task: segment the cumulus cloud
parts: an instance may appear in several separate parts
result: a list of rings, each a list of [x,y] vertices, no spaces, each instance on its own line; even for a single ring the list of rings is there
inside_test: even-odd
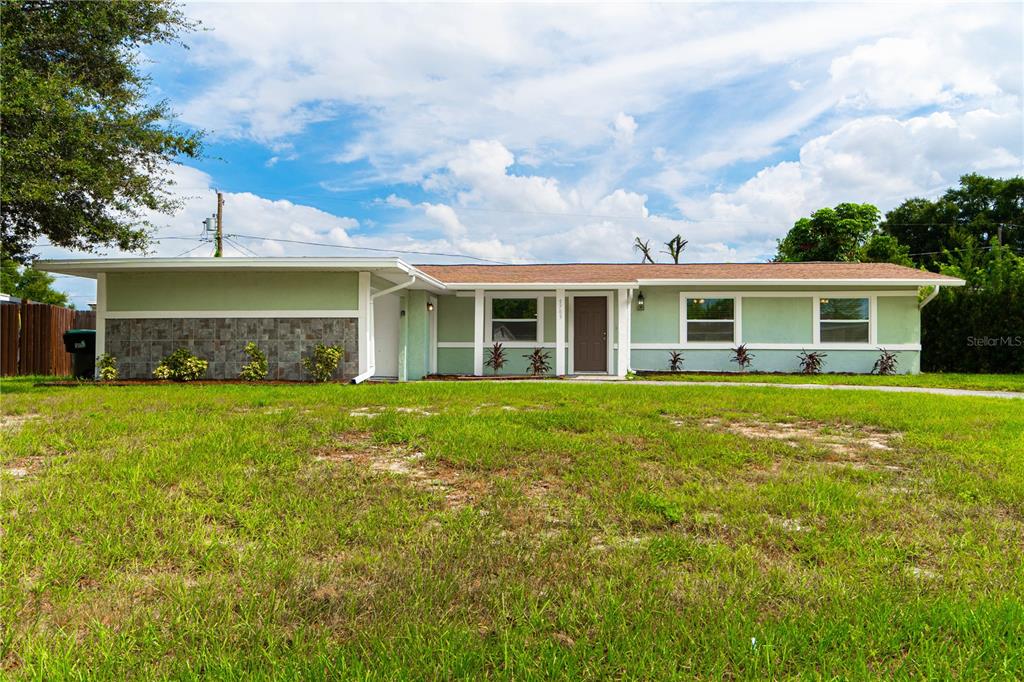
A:
[[[955,115],[945,112],[903,119],[883,115],[853,120],[829,134],[813,138],[801,147],[798,160],[782,162],[764,169],[732,191],[713,193],[680,201],[680,209],[695,222],[690,231],[700,240],[720,239],[725,242],[761,243],[773,249],[773,236],[781,236],[795,220],[821,207],[847,201],[876,203],[883,211],[912,196],[932,196],[957,182],[960,175],[971,171],[1003,177],[1022,171],[1021,151],[1024,147],[1021,112],[998,113],[984,108]]]

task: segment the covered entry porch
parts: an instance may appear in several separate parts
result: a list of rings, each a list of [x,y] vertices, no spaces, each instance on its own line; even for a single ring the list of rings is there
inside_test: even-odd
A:
[[[633,289],[600,287],[548,288],[495,288],[475,289],[438,297],[431,348],[432,363],[437,374],[456,374],[482,376],[495,373],[486,363],[489,350],[497,342],[504,348],[508,364],[496,374],[525,374],[528,370],[528,362],[525,357],[538,347],[548,356],[553,375],[562,376],[580,374],[625,376],[629,366],[630,328]]]

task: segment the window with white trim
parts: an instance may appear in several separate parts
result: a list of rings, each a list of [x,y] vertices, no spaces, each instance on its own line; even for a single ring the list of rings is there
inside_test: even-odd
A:
[[[686,343],[703,342],[712,342],[733,343],[735,334],[735,298],[685,298],[686,326]]]
[[[819,299],[820,320],[819,324],[820,342],[825,343],[869,343],[869,313],[870,307],[868,298],[842,298],[824,297]]]
[[[538,298],[494,298],[491,302],[491,340],[495,342],[538,341]]]

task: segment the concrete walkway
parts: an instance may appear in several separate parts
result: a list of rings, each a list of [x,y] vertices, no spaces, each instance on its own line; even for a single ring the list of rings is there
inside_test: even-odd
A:
[[[834,390],[861,390],[896,393],[919,393],[952,396],[986,397],[1010,399],[1024,399],[1024,393],[1000,391],[990,391],[946,388],[867,385],[809,384],[768,383],[764,382],[694,381],[660,381],[638,380],[627,381],[615,378],[600,380],[593,377],[582,380],[572,379],[565,380],[571,383],[615,383],[631,385],[662,386],[711,386],[742,387],[747,386],[790,389]]]

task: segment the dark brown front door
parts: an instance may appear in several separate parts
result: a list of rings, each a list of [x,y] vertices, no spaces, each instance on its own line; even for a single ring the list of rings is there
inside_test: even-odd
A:
[[[607,297],[600,297],[575,297],[573,301],[574,332],[573,336],[574,356],[574,372],[607,372]]]

